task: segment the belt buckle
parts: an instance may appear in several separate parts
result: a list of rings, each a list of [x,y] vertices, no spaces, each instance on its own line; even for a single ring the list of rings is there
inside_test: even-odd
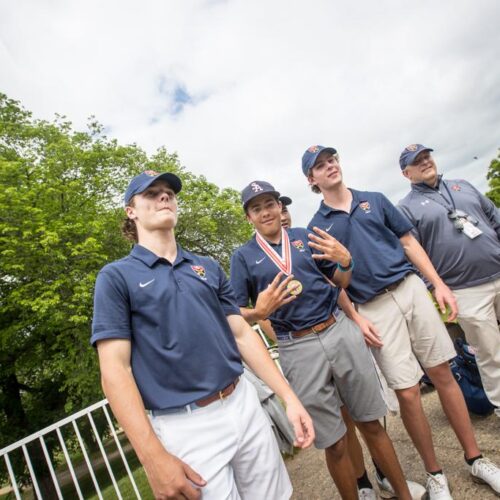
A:
[[[316,334],[318,333],[315,328],[316,328],[316,326],[312,326],[314,327],[311,327],[311,332],[315,334]]]
[[[226,396],[225,396],[223,391],[225,390],[220,390],[218,394],[220,400],[222,401],[224,400]]]

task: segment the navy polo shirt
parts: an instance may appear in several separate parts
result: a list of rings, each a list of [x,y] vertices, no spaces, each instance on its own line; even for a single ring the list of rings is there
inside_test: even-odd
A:
[[[163,409],[183,406],[214,393],[230,384],[242,371],[241,358],[232,332],[225,316],[236,314],[240,315],[231,286],[219,264],[212,259],[193,254],[178,246],[177,256],[173,264],[139,245],[135,245],[129,256],[105,266],[98,275],[95,288],[94,309],[91,344],[103,339],[129,339],[131,343],[131,366],[135,380],[147,409]]]
[[[327,261],[316,262],[311,255],[311,250],[308,244],[307,230],[302,228],[287,229],[291,245],[292,273],[295,279],[300,281],[303,288],[297,299],[281,307],[268,318],[277,334],[300,330],[308,328],[326,320],[335,310],[339,290],[327,282],[324,275],[332,277],[336,267],[334,263]],[[258,244],[254,237],[234,252],[231,259],[231,282],[235,291],[237,303],[241,307],[248,307],[250,302],[254,306],[259,293],[264,290],[272,282],[279,270]],[[270,244],[277,253],[281,255],[282,248],[281,244]]]
[[[350,189],[353,197],[349,213],[329,207],[322,201],[318,210],[308,225],[311,230],[314,225],[326,231],[348,248],[354,260],[355,264],[350,284],[347,291],[352,301],[356,303],[365,303],[386,287],[395,282],[414,270],[413,266],[407,260],[399,238],[412,230],[413,226],[383,194],[376,192],[364,192]]]

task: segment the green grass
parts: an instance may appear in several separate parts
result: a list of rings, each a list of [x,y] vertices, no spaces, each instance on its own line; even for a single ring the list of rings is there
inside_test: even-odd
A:
[[[110,461],[110,465],[117,483],[121,494],[124,499],[131,499],[136,498],[133,488],[120,455],[116,453]],[[129,447],[125,454],[137,486],[142,498],[146,500],[152,500],[153,498],[145,473],[133,450]],[[92,466],[100,489],[104,499],[114,499],[118,498],[108,471],[104,462]],[[97,499],[98,497],[91,477],[86,466],[78,475],[78,481],[82,494],[85,499]],[[66,472],[66,467],[58,467],[58,476],[64,472],[67,478],[61,486],[61,479],[59,482],[63,498],[77,498],[77,494],[76,489],[70,476]],[[22,492],[22,498],[28,500],[35,498],[30,487]],[[108,443],[105,447],[108,452],[113,452],[117,449],[113,441]],[[5,495],[0,496],[0,500],[15,500],[13,492]],[[72,460],[73,465],[76,469],[84,461],[82,456],[81,460]],[[101,457],[100,451],[91,455],[91,463],[94,463],[94,459]],[[122,446],[126,445],[128,441],[120,439]]]

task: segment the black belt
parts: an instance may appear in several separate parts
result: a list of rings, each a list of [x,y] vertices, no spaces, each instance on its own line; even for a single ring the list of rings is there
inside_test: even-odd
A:
[[[395,290],[409,275],[409,273],[398,280],[392,283],[386,287],[382,289],[376,293],[376,296],[391,292]]]

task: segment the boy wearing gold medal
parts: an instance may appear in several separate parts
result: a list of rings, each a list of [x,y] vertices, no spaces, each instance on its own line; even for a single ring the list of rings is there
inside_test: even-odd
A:
[[[342,400],[364,436],[372,455],[391,482],[399,499],[411,498],[408,488],[391,442],[378,420],[387,413],[372,359],[359,328],[336,307],[339,289],[331,286],[325,276],[341,287],[347,287],[354,263],[347,249],[324,231],[318,230],[313,235],[303,228],[283,229],[280,223],[281,205],[278,192],[268,182],[256,181],[249,184],[242,192],[242,202],[249,222],[254,226],[256,233],[252,239],[234,252],[231,261],[231,280],[242,315],[249,323],[269,318],[277,337],[281,364],[286,377],[313,419],[316,433],[315,447],[325,450],[328,469],[343,498],[358,499],[358,494],[355,475],[347,450],[346,429],[340,413]]]

